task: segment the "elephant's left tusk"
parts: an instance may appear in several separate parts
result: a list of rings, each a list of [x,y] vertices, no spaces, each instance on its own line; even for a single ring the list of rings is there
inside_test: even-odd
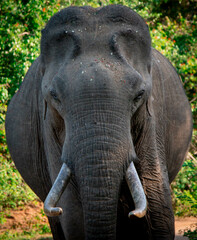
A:
[[[131,211],[128,216],[129,218],[134,215],[135,216],[139,218],[141,218],[145,216],[147,208],[147,202],[145,194],[141,183],[134,165],[132,161],[131,163],[127,170],[126,175],[126,180],[130,190],[135,206],[135,210]]]
[[[58,207],[55,207],[57,203],[65,189],[69,181],[71,173],[70,169],[69,169],[65,163],[64,162],[59,173],[48,195],[44,203],[44,211],[46,215],[51,217],[60,215],[63,211],[62,208]]]

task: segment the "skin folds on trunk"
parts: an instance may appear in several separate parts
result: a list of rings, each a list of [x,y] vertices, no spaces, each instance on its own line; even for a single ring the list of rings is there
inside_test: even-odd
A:
[[[86,239],[116,239],[116,229],[117,209],[119,190],[121,181],[123,178],[123,173],[124,167],[122,163],[127,160],[128,156],[117,149],[116,147],[115,139],[111,139],[101,134],[98,134],[91,139],[87,139],[77,146],[77,151],[81,156],[80,161],[77,161],[75,168],[76,179],[79,186],[83,209],[84,217],[84,226]],[[84,143],[86,146],[84,149]]]
[[[116,229],[117,207],[118,197],[120,182],[120,174],[117,168],[113,170],[111,166],[105,166],[105,164],[100,164],[97,166],[93,166],[88,169],[81,169],[81,171],[85,171],[86,175],[80,185],[80,189],[82,200],[85,224],[85,233],[86,239],[116,239]],[[111,159],[104,160],[111,162]],[[94,176],[93,178],[92,173]],[[102,159],[99,160],[102,161]]]
[[[88,110],[80,114],[80,110],[72,109],[73,112],[78,114],[72,114],[67,121],[67,129],[72,130],[72,131],[67,132],[67,136],[63,151],[66,157],[65,161],[71,169],[73,176],[76,180],[79,190],[83,208],[84,222],[84,228],[86,240],[89,239],[116,239],[117,208],[120,185],[129,163],[131,139],[128,129],[129,125],[129,118],[124,117],[123,112],[124,108],[120,108],[114,104],[111,108],[118,108],[114,113],[111,109],[107,109],[102,105],[96,106],[95,108],[94,104],[98,104],[95,99],[91,106],[86,106]],[[100,111],[93,111],[92,108],[100,109]],[[128,119],[128,123],[124,120]]]

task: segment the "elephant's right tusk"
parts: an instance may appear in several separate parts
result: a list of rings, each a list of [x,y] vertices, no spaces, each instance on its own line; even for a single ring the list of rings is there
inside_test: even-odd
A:
[[[135,216],[139,218],[141,218],[145,216],[147,208],[147,202],[145,194],[141,183],[134,165],[132,161],[131,163],[127,170],[126,175],[126,180],[130,190],[135,206],[135,210],[131,211],[128,216],[129,218],[134,215]]]
[[[44,211],[46,215],[51,217],[60,215],[63,211],[62,208],[58,207],[55,207],[57,203],[65,189],[69,181],[71,173],[70,169],[69,169],[65,163],[64,162],[59,173],[48,195],[44,203]]]

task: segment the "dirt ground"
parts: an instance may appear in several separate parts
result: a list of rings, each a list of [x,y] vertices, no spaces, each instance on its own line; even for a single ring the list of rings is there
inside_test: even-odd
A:
[[[40,202],[36,202],[23,207],[21,207],[15,210],[6,210],[5,215],[6,215],[6,219],[3,224],[0,224],[0,235],[7,231],[14,233],[19,232],[17,233],[21,233],[25,231],[27,232],[31,232],[33,230],[31,229],[38,231],[46,226],[48,227],[49,225],[47,217],[43,214],[43,204]],[[50,234],[43,234],[31,239],[35,240],[41,239],[52,240],[52,235]]]
[[[43,210],[43,206],[42,203],[38,202],[34,203],[36,204],[31,204],[27,206],[19,208],[19,209],[6,212],[6,219],[4,223],[0,225],[0,235],[4,233],[6,231],[18,232],[29,231],[29,233],[33,227],[33,229],[39,226],[41,228],[44,226],[48,226],[48,222],[47,218],[43,213],[42,208]],[[176,236],[175,240],[185,240],[189,239],[187,237],[183,237],[184,232],[189,230],[193,230],[197,229],[197,218],[192,217],[188,217],[186,218],[175,218],[175,230]],[[50,237],[47,239],[52,239],[50,234],[44,234],[46,235],[42,235],[42,237]],[[35,239],[39,239],[39,236],[38,238]]]
[[[189,239],[187,237],[183,237],[184,232],[189,230],[194,231],[196,228],[197,230],[197,218],[193,217],[180,218],[176,217],[175,220],[175,232],[176,236],[175,240],[185,240]]]

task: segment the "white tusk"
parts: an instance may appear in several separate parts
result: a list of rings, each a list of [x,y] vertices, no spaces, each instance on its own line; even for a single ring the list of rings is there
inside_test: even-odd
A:
[[[139,178],[133,162],[131,162],[131,163],[127,170],[126,175],[126,180],[130,190],[135,206],[135,210],[129,212],[128,216],[129,218],[134,215],[135,216],[139,218],[141,218],[145,216],[147,208],[147,202],[146,198],[141,182]]]
[[[60,215],[63,211],[62,208],[58,207],[55,207],[57,203],[65,189],[70,179],[71,172],[70,170],[64,162],[59,173],[48,195],[44,203],[44,211],[46,215],[51,217]]]

